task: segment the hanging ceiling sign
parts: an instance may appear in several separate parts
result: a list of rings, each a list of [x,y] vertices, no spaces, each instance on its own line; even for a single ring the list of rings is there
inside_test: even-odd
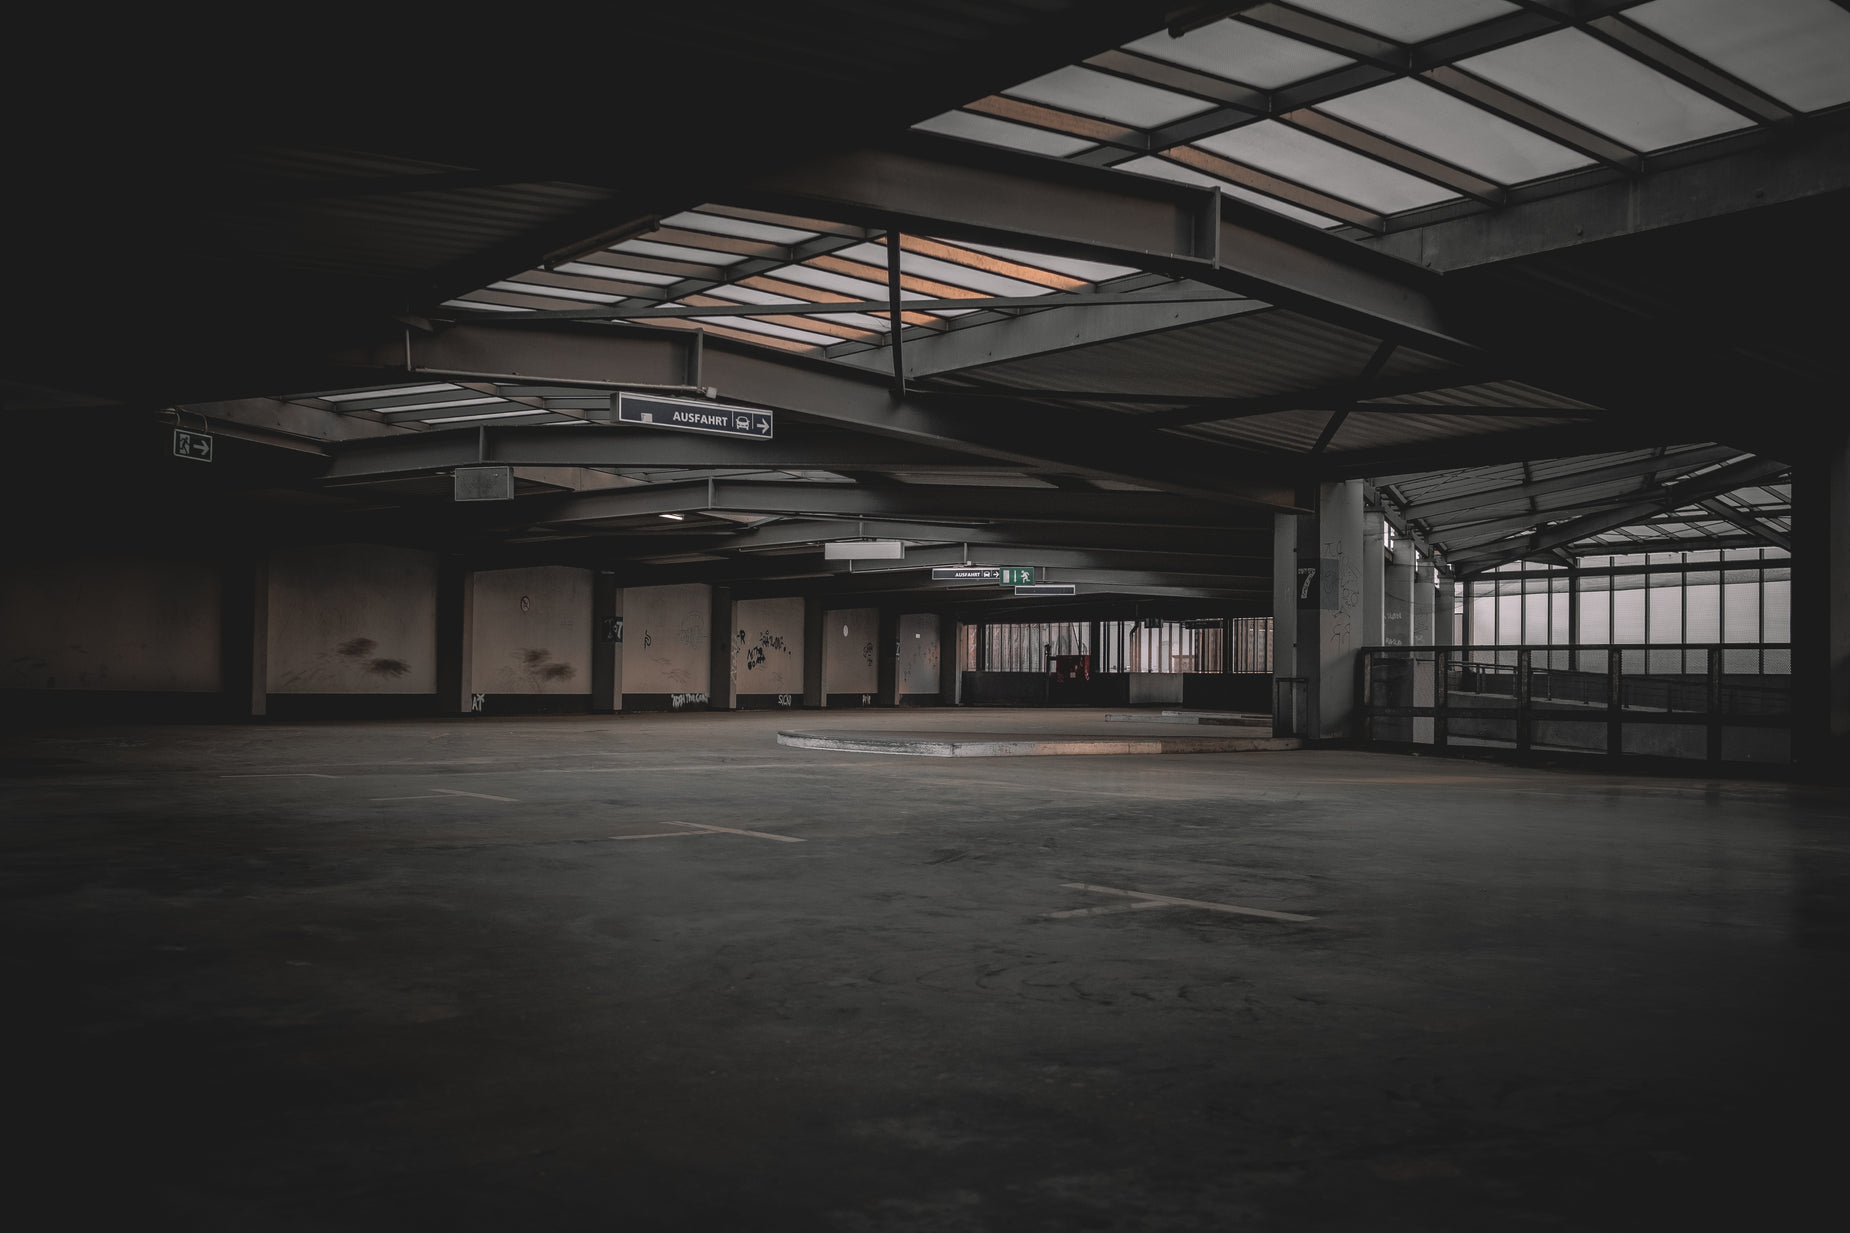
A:
[[[772,439],[774,434],[773,413],[765,410],[730,406],[698,400],[669,398],[620,392],[612,396],[614,416],[619,423],[764,440]]]

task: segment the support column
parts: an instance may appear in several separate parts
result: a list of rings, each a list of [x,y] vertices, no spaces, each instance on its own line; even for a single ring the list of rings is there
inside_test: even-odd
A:
[[[1303,515],[1281,514],[1274,515],[1273,560],[1273,689],[1274,733],[1278,735],[1297,734],[1292,710],[1295,686],[1281,684],[1299,676],[1297,646],[1298,607],[1304,584],[1298,573],[1298,524]]]
[[[1410,645],[1421,646],[1433,646],[1436,641],[1435,632],[1436,568],[1428,562],[1415,567],[1412,597],[1412,637]]]
[[[1793,475],[1792,664],[1794,761],[1803,776],[1850,781],[1850,609],[1850,438],[1839,428],[1795,466]]]
[[[1341,740],[1355,736],[1357,713],[1357,651],[1362,644],[1357,631],[1361,620],[1365,545],[1362,481],[1318,485],[1313,495],[1315,516],[1280,515],[1275,526],[1275,602],[1275,629],[1278,675],[1307,679],[1307,737],[1318,740]]]
[[[1381,644],[1385,646],[1409,646],[1413,644],[1414,544],[1404,537],[1394,545],[1392,561],[1384,566],[1383,636]]]
[[[262,550],[242,551],[228,557],[222,566],[220,600],[221,686],[226,717],[233,720],[262,718],[267,711],[268,621],[268,557]]]
[[[436,619],[436,705],[438,713],[446,715],[473,713],[473,573],[461,557],[445,554],[438,562]]]
[[[952,612],[939,612],[939,693],[940,705],[950,706],[959,705],[961,678],[958,662],[963,628]]]
[[[1462,638],[1456,626],[1457,586],[1455,577],[1448,573],[1438,574],[1435,606],[1434,644],[1447,646],[1459,644]]]
[[[882,605],[878,611],[877,633],[875,641],[876,655],[876,683],[875,706],[894,707],[898,706],[897,662],[900,651],[898,636],[898,613],[896,609]]]
[[[824,612],[822,596],[811,595],[804,598],[804,670],[803,705],[807,708],[822,708],[826,706],[826,698],[823,692]]]
[[[733,676],[735,628],[732,592],[730,587],[716,585],[711,588],[711,614],[709,624],[709,710],[736,710],[736,682]]]
[[[1381,511],[1377,508],[1364,511],[1364,549],[1362,577],[1363,583],[1360,641],[1363,646],[1382,646],[1385,631],[1384,622],[1385,549],[1384,544],[1385,520]]]
[[[614,572],[599,570],[594,573],[592,597],[592,651],[591,708],[594,713],[616,713],[622,708],[622,634],[623,590],[617,586]]]

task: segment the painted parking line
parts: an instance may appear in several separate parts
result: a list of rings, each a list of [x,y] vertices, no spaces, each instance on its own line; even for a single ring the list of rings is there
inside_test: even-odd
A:
[[[1292,922],[1312,922],[1314,917],[1271,910],[1216,903],[1082,883],[1061,884],[1064,888],[1124,897],[1150,903],[1154,906],[1178,906],[1209,910],[1228,914],[1243,915]],[[1044,914],[1048,919],[1082,913],[1069,910],[1061,913]]]
[[[1044,919],[1062,919],[1117,914],[1152,909],[1168,908],[1174,905],[1165,902],[1140,900],[1127,903],[1085,908],[1070,909],[1043,914]]]
[[[668,832],[654,832],[638,834],[606,836],[610,840],[617,841],[671,837],[694,837],[703,832],[692,830],[680,830]]]
[[[794,837],[750,830],[680,821],[668,821],[669,825],[693,828],[698,831],[717,832],[760,838],[789,843],[800,843],[805,841]]]
[[[368,798],[375,802],[394,801],[440,799],[462,797],[480,799],[506,803],[520,803],[515,798],[444,788],[433,788],[429,794]]]

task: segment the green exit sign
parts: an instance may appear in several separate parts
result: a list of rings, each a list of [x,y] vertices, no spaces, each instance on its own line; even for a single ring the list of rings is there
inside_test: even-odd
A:
[[[1034,583],[1034,567],[1001,567],[998,585],[1006,586],[1029,585]]]

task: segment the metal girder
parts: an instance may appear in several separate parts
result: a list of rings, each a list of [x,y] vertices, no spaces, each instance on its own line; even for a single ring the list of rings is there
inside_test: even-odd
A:
[[[672,513],[715,511],[910,518],[942,515],[1065,523],[1191,527],[1217,526],[1230,531],[1246,527],[1228,507],[1173,494],[1145,492],[1078,492],[986,486],[914,485],[872,489],[853,484],[711,479],[689,483],[651,485],[575,495],[541,505],[522,515],[533,524],[558,524]]]
[[[1738,510],[1716,497],[1698,502],[1700,507],[1770,545],[1790,552],[1793,546],[1791,537],[1767,525],[1762,521],[1746,512]]]
[[[325,477],[329,480],[352,480],[436,471],[477,464],[528,466],[671,467],[832,470],[978,471],[987,469],[1014,470],[963,454],[897,439],[796,425],[780,426],[772,440],[758,441],[612,425],[576,427],[489,426],[424,432],[337,446]]]
[[[1158,427],[1181,427],[1198,423],[1223,421],[1297,410],[1333,410],[1369,399],[1413,394],[1477,384],[1498,375],[1482,367],[1475,366],[1361,381],[1349,381],[1296,392],[1239,398],[1191,400],[1191,405],[1173,411],[1153,412],[1140,416],[1140,422]]]
[[[1279,474],[1278,460],[1227,448],[1177,440],[1143,428],[1130,418],[1106,412],[1046,411],[1004,401],[988,406],[946,408],[894,396],[883,381],[823,363],[804,364],[752,347],[709,340],[702,348],[701,384],[717,389],[724,398],[793,411],[804,417],[968,454],[1147,486],[1224,502],[1281,510],[1294,508],[1292,479]],[[430,335],[407,333],[401,341],[343,354],[336,361],[350,366],[436,377],[559,383],[676,384],[685,381],[691,340],[680,332],[570,324],[518,328],[461,325]]]
[[[925,521],[851,518],[835,519],[781,518],[725,536],[675,536],[650,555],[696,551],[759,550],[845,538],[886,538],[966,544],[990,550],[1056,548],[1138,553],[1155,550],[1169,557],[1234,555],[1269,560],[1271,537],[1269,524],[1240,530],[1130,527],[1093,524],[999,523],[960,525]]]
[[[1404,515],[1411,520],[1423,522],[1468,510],[1493,508],[1511,503],[1636,477],[1647,477],[1674,470],[1687,471],[1738,457],[1741,451],[1726,446],[1700,445],[1673,450],[1652,458],[1611,464],[1572,474],[1515,485],[1501,484],[1485,489],[1403,506]]]
[[[908,547],[903,561],[858,563],[850,572],[871,573],[966,564],[1008,564],[1079,570],[1135,570],[1206,577],[1270,577],[1270,555],[1209,557],[1133,549],[1079,549],[1036,547],[998,547],[959,542],[935,546]]]
[[[687,305],[669,303],[632,307],[616,304],[601,308],[540,310],[514,315],[489,311],[459,311],[455,304],[426,314],[434,319],[498,322],[553,320],[657,320],[714,317],[758,317],[813,313],[889,314],[891,300],[834,301]],[[1058,292],[1040,296],[1002,296],[950,299],[914,298],[900,300],[903,312],[1023,310],[1062,307],[1112,307],[1135,301],[1147,304],[1239,304],[1247,302],[1214,289],[1152,291],[1148,293],[1086,292]]]
[[[1468,356],[1474,349],[1455,332],[1445,292],[1436,278],[1410,263],[1363,261],[1355,244],[1210,190],[989,148],[925,133],[910,133],[892,143],[825,157],[777,171],[723,194],[726,203],[826,217],[841,221],[1049,250],[1195,279],[1379,337],[1391,337],[1437,355]]]
[[[1004,320],[965,327],[956,324],[942,333],[906,337],[904,350],[907,379],[971,370],[988,365],[1223,319],[1269,308],[1263,301],[1228,297],[1222,292],[1213,300],[1169,300],[1137,294],[1111,297],[1112,302],[1073,307],[1066,298]],[[833,356],[840,362],[870,371],[880,370],[888,357],[883,347]]]
[[[733,589],[734,599],[799,594],[805,595],[870,597],[885,594],[905,595],[909,601],[929,602],[928,607],[946,607],[985,602],[1031,603],[1015,596],[1007,588],[965,588],[930,582],[926,575],[882,574],[838,574],[825,579],[810,579],[800,582],[770,580],[737,584]],[[1173,586],[1127,580],[1113,583],[1084,582],[1076,584],[1076,597],[1122,595],[1185,599],[1218,599],[1236,602],[1260,602],[1271,597],[1270,585],[1262,591],[1236,588]]]
[[[1640,517],[1683,506],[1738,488],[1761,482],[1790,470],[1789,465],[1779,461],[1753,458],[1669,485],[1658,496],[1541,529],[1514,543],[1449,555],[1453,566],[1475,574],[1507,561],[1524,559],[1624,525]]]

